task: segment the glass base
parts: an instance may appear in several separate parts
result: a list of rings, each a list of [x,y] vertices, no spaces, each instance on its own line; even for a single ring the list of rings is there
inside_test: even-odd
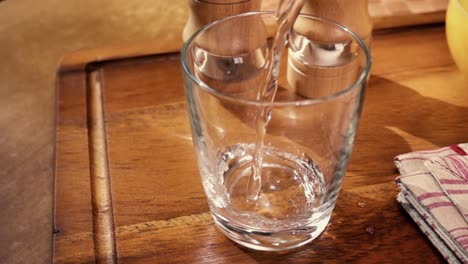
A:
[[[310,242],[317,238],[325,229],[331,217],[331,210],[324,214],[316,221],[309,225],[300,227],[293,229],[274,231],[261,231],[244,228],[232,225],[231,223],[213,214],[216,226],[229,238],[235,242],[245,247],[256,250],[267,251],[282,251],[294,249]]]

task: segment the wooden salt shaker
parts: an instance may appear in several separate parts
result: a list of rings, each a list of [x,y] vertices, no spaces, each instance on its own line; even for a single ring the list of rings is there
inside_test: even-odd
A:
[[[355,55],[351,51],[352,47],[345,45],[349,38],[340,31],[331,31],[309,20],[299,18],[294,25],[294,31],[313,41],[326,45],[335,45],[343,49],[340,55],[336,57],[336,61],[326,59],[314,66],[308,65],[302,61],[290,51],[288,58],[288,68],[287,77],[290,88],[300,95],[309,98],[314,98],[329,95],[339,91],[347,87],[353,83],[362,69],[358,66],[359,61]],[[345,26],[355,32],[369,47],[371,43],[372,25],[368,10],[368,0],[306,0],[305,4],[301,12],[307,14],[327,18]],[[315,50],[317,57],[327,57],[326,50],[319,47]]]
[[[252,87],[258,87],[260,80],[264,78],[259,75],[260,71],[261,65],[244,65],[241,67],[237,67],[236,62],[240,61],[247,62],[256,60],[251,56],[257,56],[259,51],[265,50],[267,38],[267,30],[263,21],[260,16],[255,16],[242,19],[230,20],[222,25],[214,27],[214,29],[204,33],[202,38],[198,38],[196,44],[202,51],[200,55],[204,61],[202,70],[197,68],[195,70],[196,76],[210,86],[222,89],[226,92],[243,94],[244,97],[255,98],[257,91],[252,91]],[[189,0],[189,17],[183,33],[184,41],[187,41],[190,36],[203,26],[216,20],[243,13],[255,11],[260,11],[261,0]],[[253,69],[248,72],[249,66]],[[232,71],[232,75],[226,74]]]
[[[208,34],[205,34],[206,38],[200,39],[197,43],[199,46],[215,54],[228,56],[246,53],[265,44],[266,36],[266,31],[263,21],[258,17],[254,19],[235,20],[235,22],[212,31]],[[189,0],[189,17],[183,33],[183,38],[186,42],[189,37],[202,27],[214,21],[227,17],[239,14],[260,10],[261,0]]]

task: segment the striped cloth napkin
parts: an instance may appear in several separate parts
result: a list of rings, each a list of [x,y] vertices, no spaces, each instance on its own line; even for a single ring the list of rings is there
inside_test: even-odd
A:
[[[446,259],[450,263],[468,263],[468,143],[427,151],[418,151],[400,155],[395,158],[395,163],[401,174],[395,181],[400,189],[397,199],[423,232]]]

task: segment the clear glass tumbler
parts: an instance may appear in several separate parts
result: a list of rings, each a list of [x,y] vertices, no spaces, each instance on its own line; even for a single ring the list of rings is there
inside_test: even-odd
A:
[[[217,21],[203,28],[192,36],[185,44],[181,55],[185,81],[186,96],[193,141],[203,185],[215,223],[224,234],[241,245],[258,250],[277,251],[295,248],[313,240],[323,232],[329,221],[339,193],[352,149],[359,120],[371,63],[369,50],[355,34],[343,26],[322,18],[301,15],[298,22],[307,21],[310,29],[290,32],[279,72],[279,78],[274,100],[262,100],[258,94],[265,84],[268,65],[272,63],[268,52],[272,44],[269,35],[275,22],[275,15],[266,11],[238,15]]]

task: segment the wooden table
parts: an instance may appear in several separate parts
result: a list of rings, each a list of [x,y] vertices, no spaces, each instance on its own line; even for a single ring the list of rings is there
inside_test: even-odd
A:
[[[364,110],[354,151],[341,193],[330,224],[319,239],[294,251],[282,253],[267,253],[248,250],[236,245],[220,233],[214,226],[201,185],[192,146],[184,99],[182,76],[178,53],[163,53],[169,49],[164,43],[153,43],[135,48],[94,50],[73,55],[65,59],[58,80],[59,101],[57,125],[55,224],[55,241],[54,262],[59,263],[88,263],[97,260],[117,260],[121,263],[344,263],[438,263],[444,260],[394,199],[398,191],[394,182],[397,172],[393,162],[394,155],[415,150],[430,149],[468,141],[468,83],[457,70],[449,54],[443,24],[378,32],[374,35],[373,50],[374,65],[365,101]],[[97,53],[105,57],[100,63],[92,61]]]

